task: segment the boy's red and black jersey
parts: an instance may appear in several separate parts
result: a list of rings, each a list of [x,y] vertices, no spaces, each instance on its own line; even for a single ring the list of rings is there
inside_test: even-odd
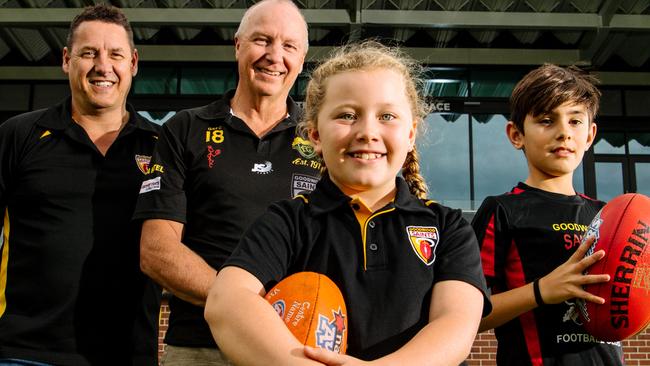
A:
[[[546,275],[563,263],[575,252],[592,219],[605,204],[582,195],[569,196],[548,192],[519,183],[511,192],[503,195],[487,197],[477,212],[472,222],[481,248],[481,258],[488,285],[494,294],[520,287]],[[582,327],[574,301],[570,300],[559,304],[541,306],[514,319],[495,329],[498,342],[497,361],[498,365],[622,365],[622,352],[619,344],[611,344],[600,342],[588,334]]]
[[[312,271],[326,275],[336,283],[344,296],[348,312],[348,354],[365,360],[375,359],[395,351],[407,342],[428,323],[432,288],[438,281],[457,280],[472,284],[484,294],[484,315],[490,311],[491,305],[488,299],[475,236],[469,224],[463,219],[460,211],[418,199],[411,194],[405,181],[397,177],[397,193],[394,201],[372,214],[365,222],[362,230],[347,196],[325,175],[312,193],[303,197],[276,203],[248,229],[239,245],[224,266],[236,266],[247,270],[263,283],[267,291],[279,281],[289,275],[301,271]],[[431,251],[421,251],[424,240],[431,245]]]
[[[0,126],[0,205],[4,218],[4,233],[0,258],[0,358],[16,358],[62,365],[154,365],[157,359],[157,319],[160,291],[139,269],[139,247],[140,227],[130,220],[159,132],[159,127],[143,119],[127,104],[130,118],[104,156],[100,153],[81,126],[72,120],[70,109],[71,99],[56,106],[15,116]]]

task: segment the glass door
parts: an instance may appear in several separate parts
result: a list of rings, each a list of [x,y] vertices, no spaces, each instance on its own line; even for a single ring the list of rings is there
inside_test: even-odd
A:
[[[596,160],[594,164],[595,176],[596,198],[606,202],[619,195],[630,191],[625,187],[629,187],[629,179],[627,163],[625,157],[596,157]]]
[[[594,145],[593,164],[593,187],[592,191],[599,200],[608,201],[620,194],[634,192],[650,195],[650,134],[643,132],[609,132],[600,133]]]
[[[633,159],[632,163],[634,178],[633,176],[634,191],[645,195],[650,197],[650,156],[641,158],[639,157]]]

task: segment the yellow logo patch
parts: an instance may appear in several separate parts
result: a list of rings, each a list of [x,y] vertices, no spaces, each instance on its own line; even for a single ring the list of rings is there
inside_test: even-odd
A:
[[[308,159],[313,159],[317,155],[315,150],[313,146],[309,140],[306,140],[300,137],[295,137],[292,143],[292,148],[296,150],[303,158]]]
[[[406,229],[411,246],[418,258],[427,265],[431,265],[435,260],[435,250],[439,240],[439,233],[437,227],[425,226],[408,226]]]

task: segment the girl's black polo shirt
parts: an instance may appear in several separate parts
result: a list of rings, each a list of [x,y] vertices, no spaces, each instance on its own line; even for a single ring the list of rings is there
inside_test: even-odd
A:
[[[394,201],[371,215],[364,224],[364,235],[349,203],[350,198],[342,193],[327,177],[323,177],[312,194],[276,203],[252,225],[225,266],[241,267],[256,276],[268,290],[285,276],[301,271],[312,271],[324,274],[333,280],[342,291],[348,311],[348,354],[367,360],[375,359],[395,351],[411,339],[428,321],[432,287],[439,281],[458,280],[466,282],[478,288],[484,294],[484,313],[489,312],[491,305],[487,297],[476,239],[469,224],[462,218],[460,210],[453,210],[435,203],[422,201],[411,195],[403,179],[397,178],[397,194]],[[423,241],[429,244],[429,248],[422,250]]]

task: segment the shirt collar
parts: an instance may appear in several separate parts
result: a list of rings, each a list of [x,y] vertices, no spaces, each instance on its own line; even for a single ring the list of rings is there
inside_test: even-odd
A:
[[[214,119],[222,120],[230,116],[229,109],[230,111],[229,100],[234,96],[235,90],[229,90],[219,99],[205,106],[201,107],[196,110],[196,117],[206,120],[216,120]]]
[[[332,211],[342,206],[349,206],[352,198],[344,194],[331,180],[327,174],[320,179],[317,185],[317,189],[311,194],[309,200],[312,211],[315,215],[327,213]],[[422,211],[427,212],[431,211],[426,206],[423,201],[412,195],[409,190],[408,186],[404,179],[400,177],[396,177],[396,187],[397,187],[395,199],[386,206],[393,207],[397,209],[414,212]]]
[[[518,182],[517,186],[513,188],[510,192],[510,194],[518,194],[524,192],[530,192],[545,197],[545,198],[557,201],[562,201],[580,203],[583,199],[588,198],[576,192],[576,194],[572,195],[566,195],[559,193],[550,192],[545,190],[530,186],[523,182]]]
[[[38,125],[48,129],[57,130],[64,130],[74,123],[71,114],[71,97],[65,98],[65,100],[49,109],[41,116],[37,122]],[[140,116],[131,105],[127,103],[126,108],[129,113],[129,119],[125,128],[131,129],[134,128],[157,133],[156,127],[154,126],[152,122],[148,122],[145,118]]]
[[[205,120],[224,120],[226,123],[231,124],[233,119],[241,120],[238,117],[234,116],[230,113],[231,110],[230,101],[234,96],[236,90],[233,89],[226,92],[222,97],[222,98],[198,109],[195,116]],[[271,131],[283,130],[289,128],[294,128],[297,124],[301,117],[302,111],[292,98],[288,96],[287,103],[288,116],[275,126]]]

